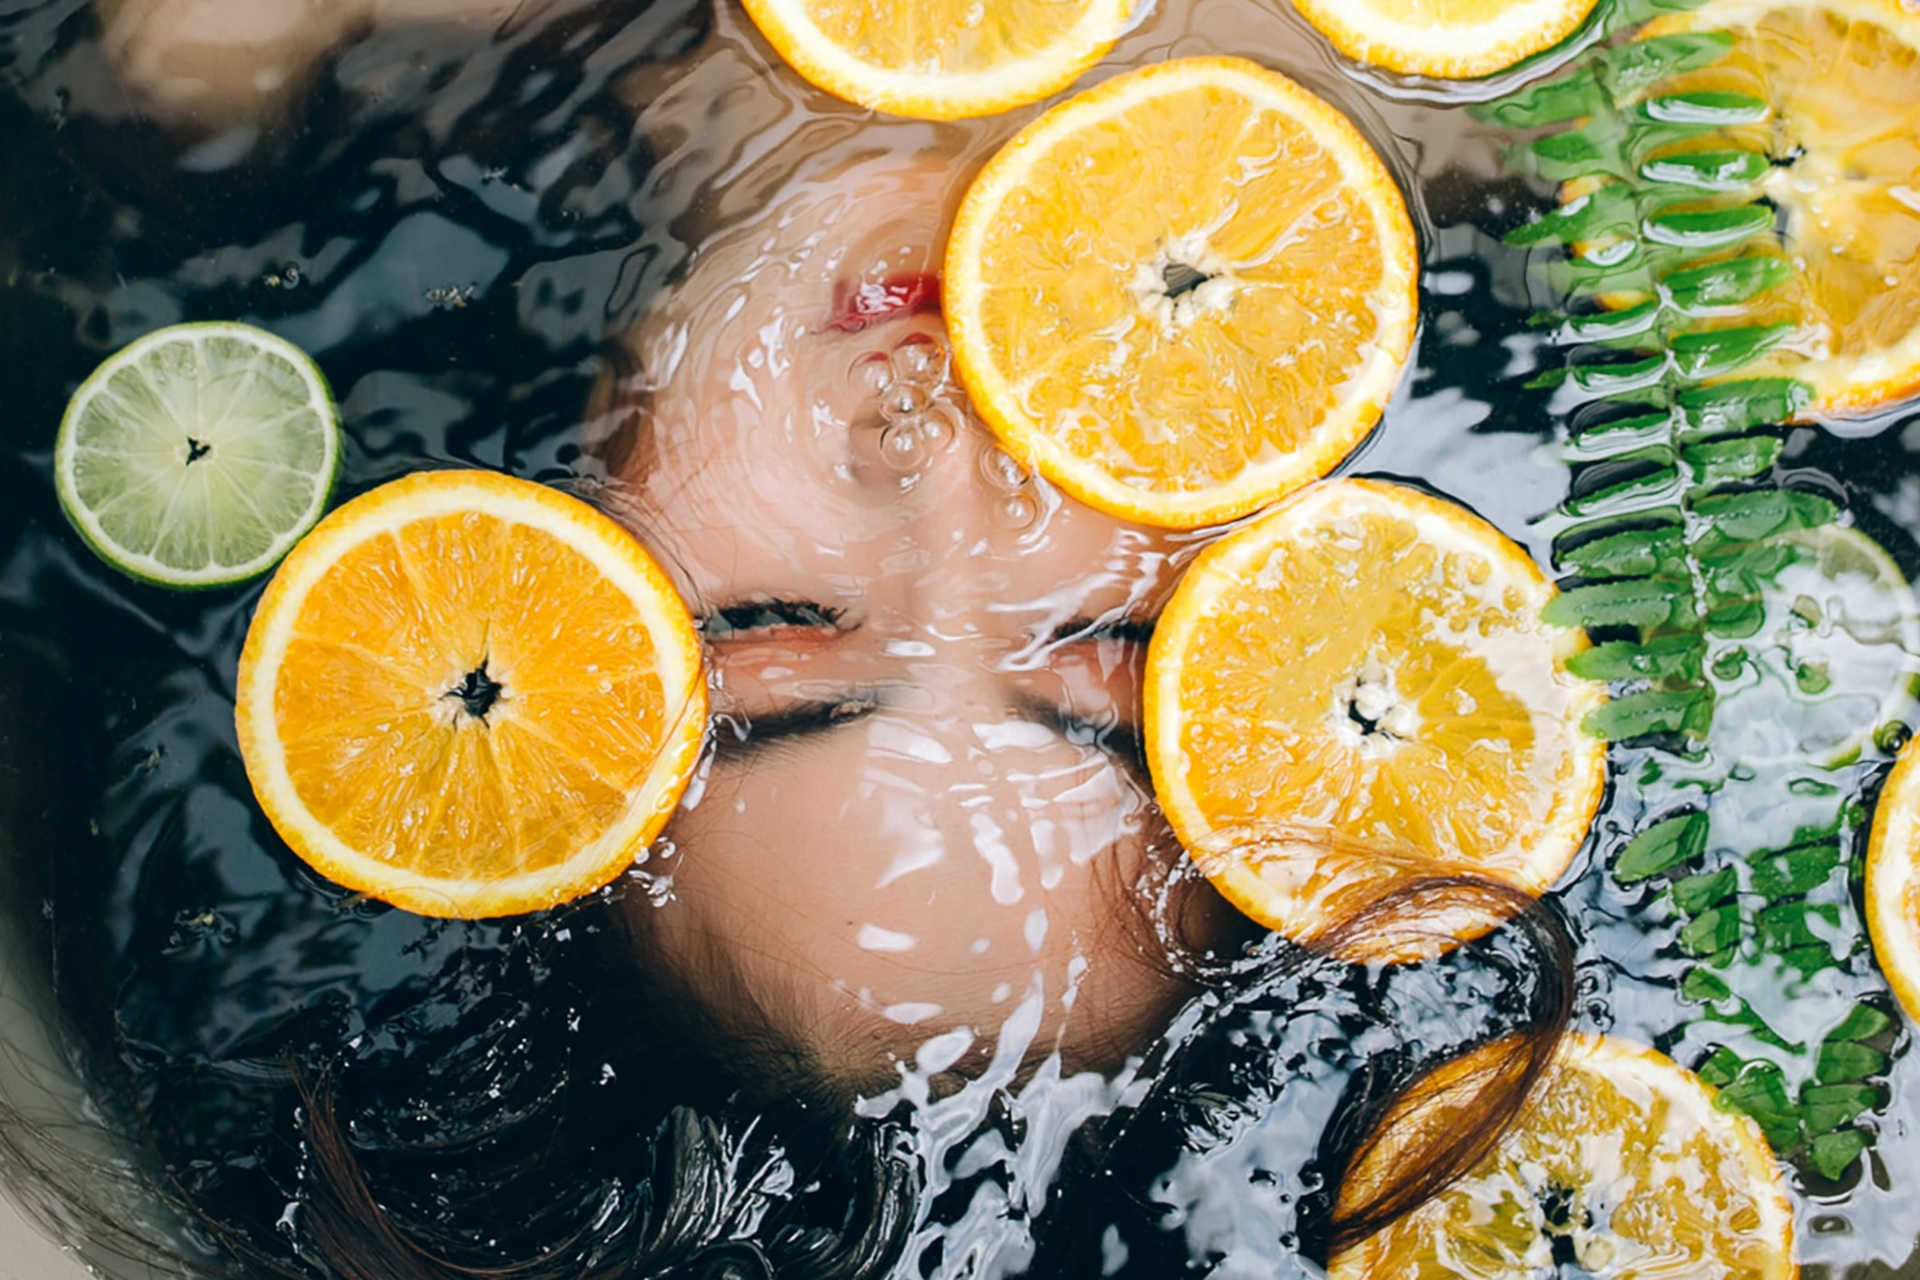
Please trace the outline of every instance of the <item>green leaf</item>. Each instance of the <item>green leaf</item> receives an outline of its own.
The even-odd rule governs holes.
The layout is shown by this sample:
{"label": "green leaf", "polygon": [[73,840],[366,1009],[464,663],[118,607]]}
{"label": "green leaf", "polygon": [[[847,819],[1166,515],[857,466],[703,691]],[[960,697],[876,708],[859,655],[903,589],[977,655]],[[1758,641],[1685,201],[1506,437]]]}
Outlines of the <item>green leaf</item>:
{"label": "green leaf", "polygon": [[1556,557],[1566,569],[1590,578],[1644,577],[1678,565],[1684,573],[1686,554],[1684,535],[1680,529],[1663,527],[1625,532],[1593,539],[1571,547],[1556,548]]}
{"label": "green leaf", "polygon": [[1745,1060],[1727,1046],[1717,1046],[1696,1069],[1696,1074],[1709,1085],[1717,1089],[1723,1087],[1737,1077],[1746,1065]]}
{"label": "green leaf", "polygon": [[1766,206],[1744,205],[1725,209],[1664,213],[1647,219],[1643,228],[1644,237],[1652,243],[1694,252],[1700,252],[1731,247],[1764,232],[1770,232],[1774,225],[1774,212]]}
{"label": "green leaf", "polygon": [[1770,1143],[1777,1150],[1789,1148],[1798,1140],[1800,1132],[1800,1112],[1788,1093],[1782,1073],[1773,1063],[1754,1062],[1737,1078],[1721,1088],[1718,1097],[1721,1104],[1736,1109],[1752,1118],[1761,1128]]}
{"label": "green leaf", "polygon": [[1870,1145],[1870,1136],[1858,1129],[1846,1129],[1818,1135],[1808,1144],[1807,1159],[1820,1175],[1830,1180],[1839,1180]]}
{"label": "green leaf", "polygon": [[1650,299],[1619,310],[1598,312],[1571,317],[1565,322],[1556,338],[1563,346],[1585,343],[1618,343],[1642,337],[1652,331],[1662,312],[1662,306],[1657,300]]}
{"label": "green leaf", "polygon": [[1737,372],[1783,342],[1793,330],[1793,325],[1783,323],[1763,326],[1747,326],[1676,336],[1671,343],[1675,364],[1682,376],[1692,379],[1710,378]]}
{"label": "green leaf", "polygon": [[1763,603],[1750,598],[1736,598],[1715,603],[1705,611],[1704,627],[1710,635],[1732,639],[1751,638],[1764,625],[1766,613]]}
{"label": "green leaf", "polygon": [[1862,1003],[1855,1006],[1841,1024],[1827,1034],[1826,1041],[1863,1041],[1882,1034],[1894,1026],[1893,1020],[1882,1011],[1869,1004]]}
{"label": "green leaf", "polygon": [[1732,37],[1721,32],[1671,34],[1639,41],[1608,49],[1598,59],[1599,73],[1615,100],[1623,100],[1669,76],[1710,65],[1723,57],[1732,44]]}
{"label": "green leaf", "polygon": [[1547,263],[1547,276],[1551,288],[1577,298],[1605,294],[1638,295],[1651,294],[1654,289],[1654,280],[1646,256],[1634,242],[1624,242],[1625,250],[1617,255],[1558,259]]}
{"label": "green leaf", "polygon": [[1725,867],[1715,871],[1688,876],[1674,881],[1668,890],[1676,910],[1687,915],[1698,915],[1734,895],[1738,887],[1737,873],[1733,867]]}
{"label": "green leaf", "polygon": [[1516,168],[1555,183],[1593,176],[1625,177],[1627,167],[1621,149],[1624,132],[1618,119],[1607,114],[1580,128],[1544,136],[1514,150],[1510,156]]}
{"label": "green leaf", "polygon": [[1710,955],[1732,946],[1739,940],[1741,929],[1741,917],[1738,907],[1729,906],[1706,911],[1693,919],[1680,932],[1678,940],[1682,949],[1689,954],[1697,956]]}
{"label": "green leaf", "polygon": [[1828,1040],[1819,1047],[1815,1067],[1815,1077],[1820,1084],[1829,1084],[1861,1081],[1884,1074],[1888,1061],[1884,1053],[1857,1042]]}
{"label": "green leaf", "polygon": [[1837,518],[1838,509],[1833,502],[1821,496],[1794,490],[1762,489],[1745,492],[1710,494],[1693,500],[1692,509],[1696,515],[1710,523],[1714,530],[1731,539],[1755,540],[1775,534],[1830,523]]}
{"label": "green leaf", "polygon": [[1542,244],[1580,242],[1633,234],[1639,222],[1639,203],[1631,183],[1617,182],[1608,184],[1561,205],[1532,222],[1508,232],[1502,239],[1510,246],[1527,247]]}
{"label": "green leaf", "polygon": [[1529,129],[1597,115],[1611,107],[1610,95],[1590,70],[1583,70],[1563,79],[1535,84],[1475,109],[1474,115],[1512,129]]}
{"label": "green leaf", "polygon": [[1657,355],[1638,360],[1576,365],[1571,368],[1570,379],[1575,386],[1595,396],[1610,396],[1642,388],[1657,383],[1667,367],[1665,357]]}
{"label": "green leaf", "polygon": [[1679,690],[1647,690],[1616,697],[1589,713],[1582,721],[1582,728],[1591,735],[1610,742],[1624,741],[1657,733],[1684,733],[1692,737],[1703,736],[1711,715],[1713,697],[1710,690],[1702,688]]}
{"label": "green leaf", "polygon": [[1823,1085],[1809,1083],[1802,1087],[1800,1099],[1804,1121],[1810,1133],[1819,1134],[1833,1130],[1882,1104],[1884,1091],[1874,1084],[1854,1083]]}
{"label": "green leaf", "polygon": [[1543,618],[1552,625],[1592,627],[1623,626],[1651,627],[1675,623],[1691,614],[1692,600],[1690,585],[1663,579],[1635,579],[1576,587],[1559,593],[1543,609]]}
{"label": "green leaf", "polygon": [[1753,891],[1771,900],[1802,896],[1828,881],[1841,861],[1838,846],[1832,843],[1817,843],[1799,846],[1780,852],[1755,856],[1751,861]]}
{"label": "green leaf", "polygon": [[1567,661],[1568,672],[1579,678],[1592,680],[1677,679],[1696,684],[1702,677],[1702,660],[1706,645],[1701,637],[1689,633],[1658,637],[1643,644],[1621,641],[1610,641],[1582,651]]}
{"label": "green leaf", "polygon": [[1678,404],[1689,430],[1702,434],[1717,434],[1746,431],[1756,427],[1789,421],[1813,402],[1813,389],[1807,384],[1790,378],[1762,378],[1718,383],[1710,387],[1690,389],[1679,393]]}
{"label": "green leaf", "polygon": [[1733,998],[1732,990],[1723,979],[1704,967],[1694,967],[1687,972],[1681,983],[1681,996],[1688,1002],[1711,1005]]}
{"label": "green leaf", "polygon": [[1771,115],[1769,104],[1762,99],[1739,93],[1723,91],[1694,91],[1650,97],[1639,104],[1638,111],[1648,120],[1660,123],[1707,126],[1716,130],[1762,123]]}
{"label": "green leaf", "polygon": [[1683,153],[1650,159],[1640,166],[1639,173],[1645,181],[1707,192],[1730,192],[1742,190],[1756,183],[1772,169],[1771,160],[1764,153],[1739,150],[1716,150]]}
{"label": "green leaf", "polygon": [[1634,883],[1698,857],[1705,850],[1709,827],[1708,815],[1700,810],[1686,813],[1660,820],[1637,834],[1624,846],[1614,860],[1613,876],[1621,884]]}
{"label": "green leaf", "polygon": [[1803,977],[1807,978],[1837,966],[1843,958],[1836,958],[1831,948],[1825,944],[1793,949],[1777,953],[1777,959]]}
{"label": "green leaf", "polygon": [[[1760,943],[1766,950],[1776,952],[1810,946],[1825,946],[1839,928],[1839,907],[1830,903],[1815,904],[1802,901],[1790,901],[1775,904],[1759,911],[1754,919]],[[1824,925],[1824,929],[1814,928],[1815,922]]]}
{"label": "green leaf", "polygon": [[1694,473],[1695,484],[1716,485],[1735,480],[1749,479],[1771,470],[1780,455],[1783,445],[1779,437],[1771,435],[1755,435],[1693,443],[1683,447],[1681,456]]}
{"label": "green leaf", "polygon": [[1673,415],[1668,412],[1636,415],[1604,422],[1581,431],[1571,442],[1583,459],[1621,454],[1646,444],[1666,441],[1674,424]]}
{"label": "green leaf", "polygon": [[1761,254],[1734,258],[1721,262],[1676,271],[1666,276],[1662,283],[1673,306],[1687,313],[1741,304],[1792,278],[1793,268],[1784,258]]}

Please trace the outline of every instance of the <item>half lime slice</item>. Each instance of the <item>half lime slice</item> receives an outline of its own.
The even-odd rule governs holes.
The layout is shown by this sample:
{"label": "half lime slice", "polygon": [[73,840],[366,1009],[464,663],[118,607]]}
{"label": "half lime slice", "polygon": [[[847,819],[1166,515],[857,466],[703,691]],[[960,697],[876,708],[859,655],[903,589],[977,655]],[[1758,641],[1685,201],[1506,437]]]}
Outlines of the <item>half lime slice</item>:
{"label": "half lime slice", "polygon": [[140,580],[181,588],[207,588],[243,581],[270,569],[322,515],[333,487],[339,458],[339,420],[328,387],[315,363],[298,348],[271,333],[236,322],[175,325],[149,334],[109,358],[84,382],[67,406],[55,445],[55,477],[62,509],[93,550],[114,567]]}

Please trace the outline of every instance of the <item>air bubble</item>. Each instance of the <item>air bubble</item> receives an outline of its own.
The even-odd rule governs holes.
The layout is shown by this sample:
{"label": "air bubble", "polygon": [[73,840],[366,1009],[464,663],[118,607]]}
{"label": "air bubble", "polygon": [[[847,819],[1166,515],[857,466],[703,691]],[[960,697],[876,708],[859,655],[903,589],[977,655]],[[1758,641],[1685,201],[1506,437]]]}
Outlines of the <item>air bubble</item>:
{"label": "air bubble", "polygon": [[892,370],[887,356],[880,353],[869,353],[856,360],[849,371],[850,379],[857,391],[866,396],[877,396],[883,393],[893,381]]}
{"label": "air bubble", "polygon": [[923,383],[936,383],[944,379],[946,373],[947,355],[943,344],[931,335],[915,334],[905,338],[895,347],[891,360],[892,371],[896,377]]}
{"label": "air bubble", "polygon": [[997,446],[991,446],[982,452],[980,463],[982,473],[989,482],[1004,490],[1017,491],[1028,483],[1028,477],[1025,471],[1015,459],[1003,449]]}
{"label": "air bubble", "polygon": [[963,425],[960,411],[950,404],[936,402],[929,407],[919,420],[919,428],[931,451],[945,448],[959,435]]}
{"label": "air bubble", "polygon": [[903,380],[895,380],[885,390],[881,398],[881,413],[891,422],[901,422],[914,417],[927,408],[930,399],[925,389],[915,383]]}
{"label": "air bubble", "polygon": [[1025,494],[1011,494],[1002,499],[995,508],[995,518],[1002,527],[1012,530],[1024,530],[1032,525],[1038,514],[1038,505]]}
{"label": "air bubble", "polygon": [[893,423],[883,431],[880,438],[881,457],[891,469],[902,474],[911,474],[922,469],[928,460],[928,451],[925,438],[914,421]]}

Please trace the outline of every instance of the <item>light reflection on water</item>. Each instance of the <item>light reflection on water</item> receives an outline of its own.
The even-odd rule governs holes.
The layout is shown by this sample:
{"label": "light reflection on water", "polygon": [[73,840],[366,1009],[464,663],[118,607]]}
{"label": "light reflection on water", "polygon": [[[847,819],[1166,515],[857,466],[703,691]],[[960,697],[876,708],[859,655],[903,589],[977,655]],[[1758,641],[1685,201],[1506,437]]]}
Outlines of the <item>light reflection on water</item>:
{"label": "light reflection on water", "polygon": [[[413,1028],[391,1010],[412,1001],[440,1014],[503,992],[431,985],[521,945],[511,924],[446,925],[348,901],[292,863],[253,806],[231,737],[231,678],[257,587],[204,599],[163,596],[125,584],[81,552],[54,507],[47,475],[50,438],[67,393],[96,359],[147,329],[184,318],[264,323],[316,354],[336,387],[348,429],[345,492],[435,463],[501,467],[647,510],[582,438],[615,430],[606,386],[631,371],[601,344],[634,324],[713,236],[735,236],[741,266],[648,341],[644,365],[705,358],[685,335],[754,301],[748,281],[791,262],[793,245],[758,220],[797,170],[818,190],[875,149],[943,158],[942,201],[1026,112],[977,128],[897,122],[877,131],[805,94],[728,15],[709,55],[683,63],[705,19],[695,5],[603,6],[565,33],[536,24],[495,43],[442,31],[381,34],[341,56],[300,129],[226,129],[182,147],[130,116],[79,0],[0,10],[0,145],[23,178],[0,196],[8,426],[0,583],[10,739],[35,748],[16,761],[4,822],[27,859],[9,905],[31,922],[44,899],[77,1047],[160,1105],[176,1158],[219,1157],[222,1142],[193,1128],[221,1108],[266,1139],[273,1104],[247,1057],[272,1041],[355,1037],[359,1053],[403,1052]],[[1101,745],[1132,715],[1138,647],[1115,643],[1084,661],[1087,684],[1120,689],[1086,725],[1034,737],[979,713],[952,673],[1045,671],[1049,661],[996,615],[968,613],[944,595],[931,627],[904,620],[886,636],[901,679],[878,694],[867,746],[889,760],[895,798],[858,812],[885,833],[877,881],[911,880],[958,848],[988,865],[987,896],[1010,915],[955,942],[1060,944],[1053,968],[1017,967],[970,994],[984,1015],[959,1021],[888,962],[923,945],[925,929],[872,913],[848,922],[850,960],[806,955],[830,991],[912,1033],[863,1090],[866,1115],[908,1113],[928,1187],[912,1250],[932,1275],[1019,1275],[1083,1121],[1190,1088],[1194,1098],[1134,1136],[1159,1233],[1100,1232],[1101,1265],[1164,1271],[1212,1258],[1217,1276],[1295,1275],[1301,1205],[1324,1191],[1313,1159],[1358,1070],[1417,1041],[1428,1051],[1484,1030],[1497,992],[1470,969],[1383,975],[1287,973],[1184,1007],[1160,1041],[1096,1070],[1058,1053],[1094,942],[1023,898],[1114,844],[1119,826],[1143,860],[1096,889],[1150,895],[1141,918],[1164,932],[1179,883],[1133,777]],[[1467,116],[1460,91],[1353,77],[1285,7],[1215,1],[1150,12],[1092,78],[1165,57],[1220,52],[1259,56],[1347,109],[1408,189],[1426,257],[1421,340],[1398,397],[1348,469],[1409,479],[1466,503],[1546,561],[1569,478],[1549,400],[1520,383],[1554,357],[1527,319],[1545,300],[1526,260],[1496,238],[1547,196],[1502,172],[1499,134]],[[1560,895],[1579,939],[1583,1021],[1694,1058],[1729,1033],[1689,1028],[1674,989],[1684,969],[1652,894],[1605,877],[1601,857],[1676,798],[1710,786],[1719,838],[1752,849],[1831,814],[1833,800],[1789,785],[1810,772],[1797,757],[1728,774],[1636,749],[1615,752],[1616,786]],[[825,467],[878,512],[876,563],[938,592],[950,571],[1066,537],[1062,499],[1045,484],[994,476],[990,451],[967,480],[992,501],[972,542],[895,519],[901,497],[931,501],[930,461],[971,440],[946,382],[898,344],[876,351],[927,384],[872,429],[878,473],[854,456]],[[1913,1083],[1902,1059],[1865,1180],[1802,1202],[1804,1257],[1817,1263],[1904,1262],[1917,1231],[1900,1172],[1920,1167]],[[1789,465],[1824,481],[1911,573],[1920,525],[1902,418],[1865,433],[1795,432]],[[1001,599],[1057,626],[1084,610],[1152,600],[1192,545],[1101,530],[1102,577]],[[1766,1016],[1814,1041],[1878,981],[1860,955],[1807,992],[1760,971],[1729,978]],[[950,828],[926,820],[956,759],[1015,786],[1016,804]],[[670,883],[698,896],[679,838],[655,849],[624,895],[644,920]],[[720,470],[700,480],[741,511],[789,499],[783,472]],[[703,551],[659,527],[654,540],[697,599]],[[1844,793],[1871,786],[1885,760],[1873,751],[1823,777]],[[719,369],[731,386],[791,373],[776,334],[761,366]],[[710,771],[692,812],[759,800]],[[915,450],[882,442],[897,418],[921,423]],[[872,570],[832,584],[854,603],[872,596]],[[765,523],[727,536],[783,555]],[[1781,723],[1764,699],[1746,713],[1758,732]],[[1007,832],[1039,870],[1023,887]],[[758,678],[789,680],[764,654]],[[1058,819],[1077,803],[1100,821]]]}

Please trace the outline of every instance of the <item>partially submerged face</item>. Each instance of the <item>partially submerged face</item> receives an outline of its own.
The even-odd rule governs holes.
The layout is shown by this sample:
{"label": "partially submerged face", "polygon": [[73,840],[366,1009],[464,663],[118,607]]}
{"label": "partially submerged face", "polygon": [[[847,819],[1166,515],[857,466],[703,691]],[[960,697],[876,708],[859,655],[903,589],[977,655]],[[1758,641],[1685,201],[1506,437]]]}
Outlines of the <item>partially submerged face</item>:
{"label": "partially submerged face", "polygon": [[717,679],[714,757],[671,827],[673,902],[644,921],[671,959],[732,972],[739,992],[833,1071],[871,1078],[916,1050],[927,1071],[979,1063],[996,1050],[1020,1060],[1060,1046],[1070,1064],[1113,1061],[1145,1040],[1179,992],[1151,944],[1154,894],[1174,856],[1136,755],[1140,661],[1152,618],[1171,583],[1181,543],[1096,513],[1025,477],[979,424],[947,372],[936,273],[960,177],[946,161],[887,154],[791,182],[763,216],[713,242],[669,300],[629,336],[622,374],[602,388],[602,409],[613,429],[611,502],[670,568],[706,629]]}

